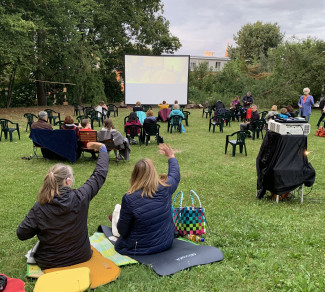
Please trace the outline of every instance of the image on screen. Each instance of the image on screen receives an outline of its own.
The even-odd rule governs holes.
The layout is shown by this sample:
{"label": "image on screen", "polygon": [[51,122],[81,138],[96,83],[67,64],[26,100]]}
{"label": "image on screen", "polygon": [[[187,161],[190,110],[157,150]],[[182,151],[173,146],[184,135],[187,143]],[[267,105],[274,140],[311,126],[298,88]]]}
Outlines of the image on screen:
{"label": "image on screen", "polygon": [[164,100],[170,104],[174,103],[174,100],[178,100],[179,104],[187,104],[188,94],[189,56],[151,56],[125,55],[125,104],[135,104],[138,100],[143,104],[159,104]]}

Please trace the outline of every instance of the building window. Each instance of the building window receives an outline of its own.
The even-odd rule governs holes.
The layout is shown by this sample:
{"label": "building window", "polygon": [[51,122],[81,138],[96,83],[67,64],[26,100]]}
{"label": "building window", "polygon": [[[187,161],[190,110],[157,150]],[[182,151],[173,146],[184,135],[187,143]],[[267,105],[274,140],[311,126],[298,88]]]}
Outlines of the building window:
{"label": "building window", "polygon": [[221,62],[216,62],[215,66],[216,70],[220,70],[221,68]]}
{"label": "building window", "polygon": [[196,65],[196,63],[195,62],[191,62],[190,64],[190,68],[193,70]]}

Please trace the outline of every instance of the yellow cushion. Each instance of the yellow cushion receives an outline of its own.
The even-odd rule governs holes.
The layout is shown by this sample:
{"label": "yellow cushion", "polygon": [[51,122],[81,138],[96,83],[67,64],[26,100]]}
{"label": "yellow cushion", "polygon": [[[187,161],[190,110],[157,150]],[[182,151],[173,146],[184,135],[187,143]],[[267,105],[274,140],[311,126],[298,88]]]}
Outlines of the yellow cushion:
{"label": "yellow cushion", "polygon": [[90,278],[91,288],[93,289],[99,286],[104,285],[112,281],[116,280],[120,273],[120,268],[112,261],[102,256],[95,248],[91,247],[93,251],[93,255],[89,261],[74,265],[65,267],[48,269],[42,271],[46,274],[56,271],[60,271],[77,268],[86,267],[90,269]]}
{"label": "yellow cushion", "polygon": [[66,269],[68,270],[57,271],[50,273],[45,274],[39,277],[34,288],[33,292],[59,292],[57,291],[66,292],[75,292],[84,291],[88,289],[90,285],[90,275],[89,277],[90,272],[89,268],[83,267],[84,268]]}

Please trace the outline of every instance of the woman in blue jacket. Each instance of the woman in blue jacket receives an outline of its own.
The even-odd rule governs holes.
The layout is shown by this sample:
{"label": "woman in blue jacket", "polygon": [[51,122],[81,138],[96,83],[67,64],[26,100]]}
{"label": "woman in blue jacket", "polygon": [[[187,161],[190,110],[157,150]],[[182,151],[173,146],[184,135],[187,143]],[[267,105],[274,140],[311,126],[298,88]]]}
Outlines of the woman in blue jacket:
{"label": "woman in blue jacket", "polygon": [[314,101],[313,96],[310,95],[310,89],[308,88],[304,88],[303,91],[304,95],[301,96],[298,103],[299,108],[299,112],[300,116],[305,118],[308,123],[311,113],[311,106],[314,105]]}
{"label": "woman in blue jacket", "polygon": [[159,177],[151,159],[142,159],[136,163],[130,181],[131,186],[127,193],[123,196],[119,220],[117,224],[117,228],[120,235],[115,244],[115,250],[121,254],[132,255],[141,255],[157,253],[170,248],[173,242],[175,228],[173,223],[171,209],[172,199],[172,195],[176,190],[180,180],[180,174],[178,162],[171,147],[164,144],[159,144],[160,153],[167,157],[169,166],[168,175]]}

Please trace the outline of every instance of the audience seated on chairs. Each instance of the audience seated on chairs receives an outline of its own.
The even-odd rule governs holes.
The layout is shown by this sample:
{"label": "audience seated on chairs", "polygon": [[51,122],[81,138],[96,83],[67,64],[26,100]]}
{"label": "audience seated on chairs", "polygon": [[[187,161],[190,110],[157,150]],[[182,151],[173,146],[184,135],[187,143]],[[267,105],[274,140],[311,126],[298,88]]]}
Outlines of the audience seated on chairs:
{"label": "audience seated on chairs", "polygon": [[105,117],[107,116],[108,108],[104,101],[101,101],[97,107],[94,109],[100,113],[99,115],[98,113],[98,118],[102,118],[102,116],[106,116]]}
{"label": "audience seated on chairs", "polygon": [[248,121],[251,119],[252,109],[250,108],[248,108],[246,112],[245,120]]}
{"label": "audience seated on chairs", "polygon": [[170,115],[171,109],[169,108],[165,108],[160,110],[159,109],[158,116],[157,120],[159,120],[163,122],[166,122],[168,119],[169,113]]}
{"label": "audience seated on chairs", "polygon": [[62,130],[72,130],[76,131],[77,137],[79,134],[79,127],[74,124],[74,120],[72,116],[66,116],[64,122],[64,124],[62,126]]}
{"label": "audience seated on chairs", "polygon": [[296,117],[295,111],[293,107],[290,105],[289,105],[286,107],[288,112],[290,115],[290,117]]}
{"label": "audience seated on chairs", "polygon": [[146,116],[145,112],[141,111],[137,111],[135,112],[137,116],[139,121],[140,121],[141,125],[143,124],[144,120],[146,117]]}
{"label": "audience seated on chairs", "polygon": [[288,114],[287,108],[281,108],[279,117],[286,120],[287,119],[290,117],[290,114]]}
{"label": "audience seated on chairs", "polygon": [[278,106],[274,105],[271,107],[271,111],[269,111],[267,115],[265,117],[266,122],[267,122],[275,116],[279,114],[277,111],[277,107]]}
{"label": "audience seated on chairs", "polygon": [[41,150],[44,158],[60,160],[68,160],[71,162],[75,162],[79,157],[81,153],[78,147],[78,141],[77,136],[75,131],[59,130],[37,129],[32,129],[29,137],[33,142],[36,148],[34,146],[34,153],[37,158],[36,147],[42,147]]}
{"label": "audience seated on chairs", "polygon": [[[139,126],[137,129],[137,134],[140,138],[138,139],[142,139],[142,137],[138,135],[141,135],[141,124],[136,113],[137,112],[131,112],[129,116],[128,117],[128,121],[124,124],[124,128],[125,126],[127,136],[131,135],[130,134],[130,130],[129,126]],[[134,137],[130,137],[130,142],[135,144],[137,143]]]}
{"label": "audience seated on chairs", "polygon": [[[181,125],[182,119],[184,119],[185,118],[183,112],[179,109],[179,105],[178,104],[174,105],[174,109],[170,112],[169,116],[169,120],[168,129],[168,131],[171,126],[170,133],[172,133],[172,128],[177,129],[181,134],[182,130]],[[175,120],[176,117],[180,117],[177,124],[175,124]],[[176,122],[177,123],[177,120]]]}
{"label": "audience seated on chairs", "polygon": [[17,235],[20,240],[26,240],[32,238],[36,235],[40,242],[34,257],[38,266],[42,269],[47,269],[68,266],[88,261],[92,256],[87,225],[88,211],[91,200],[95,197],[105,181],[107,175],[109,162],[106,147],[100,143],[93,142],[90,146],[99,151],[99,157],[95,169],[87,181],[78,189],[73,189],[74,177],[72,168],[68,165],[60,164],[56,164],[49,169],[43,181],[43,184],[39,192],[37,201],[20,224],[17,230]]}
{"label": "audience seated on chairs", "polygon": [[184,115],[182,111],[181,112],[180,108],[178,104],[175,104],[173,110],[170,112],[169,117],[170,118],[173,116],[178,115],[182,117],[184,120]]}
{"label": "audience seated on chairs", "polygon": [[171,108],[173,111],[174,105],[178,104],[178,100],[175,100],[174,103]]}
{"label": "audience seated on chairs", "polygon": [[137,101],[135,106],[133,108],[133,112],[142,111],[143,111],[143,107],[141,106],[141,102],[139,101]]}
{"label": "audience seated on chairs", "polygon": [[164,100],[161,104],[158,104],[158,106],[160,110],[164,109],[169,108],[169,104]]}
{"label": "audience seated on chairs", "polygon": [[[79,132],[91,131],[95,131],[91,128],[91,124],[89,120],[90,119],[84,119],[81,122],[81,126],[83,127],[79,129]],[[95,151],[88,151],[92,154],[92,158],[95,159],[97,159],[97,157],[95,153]],[[87,148],[87,142],[83,142],[83,147]]]}
{"label": "audience seated on chairs", "polygon": [[224,114],[229,111],[225,108],[221,108],[223,107],[216,109],[214,113],[214,116],[219,116]]}
{"label": "audience seated on chairs", "polygon": [[[139,160],[134,167],[131,177],[129,189],[122,199],[120,212],[113,213],[112,223],[117,221],[117,226],[112,226],[113,235],[118,238],[115,244],[115,249],[118,253],[126,255],[143,255],[157,253],[169,249],[173,244],[175,227],[171,218],[171,213],[172,196],[178,186],[180,179],[180,174],[178,162],[174,155],[173,149],[164,144],[159,144],[160,153],[168,158],[168,175],[158,175],[156,169],[152,160],[147,158]],[[119,217],[118,222],[115,217]],[[116,208],[118,211],[119,204]]]}
{"label": "audience seated on chairs", "polygon": [[40,111],[38,115],[39,120],[33,123],[32,122],[31,129],[44,129],[53,130],[52,125],[46,121],[48,116],[47,112],[43,111]]}
{"label": "audience seated on chairs", "polygon": [[[260,118],[259,114],[257,110],[257,107],[254,103],[251,107],[251,116],[250,121],[243,123],[240,124],[240,130],[243,131],[247,130],[252,129],[255,127],[255,123],[253,126],[253,122],[257,122]],[[250,133],[248,136],[249,137],[251,137]]]}
{"label": "audience seated on chairs", "polygon": [[106,140],[110,140],[112,139],[114,140],[114,144],[119,150],[119,155],[118,155],[116,150],[114,150],[115,155],[118,161],[119,160],[121,159],[120,155],[124,157],[125,160],[129,160],[130,147],[129,144],[128,139],[123,137],[120,132],[116,130],[111,119],[109,118],[108,118],[104,120],[104,128],[97,132],[98,140],[98,141],[103,142]]}
{"label": "audience seated on chairs", "polygon": [[223,108],[225,109],[225,107],[224,103],[220,100],[219,100],[212,106],[212,110],[215,110]]}
{"label": "audience seated on chairs", "polygon": [[233,108],[235,109],[239,106],[240,108],[240,103],[239,96],[235,96],[234,99],[231,104],[232,104]]}
{"label": "audience seated on chairs", "polygon": [[[147,126],[151,124],[155,124],[157,123],[157,119],[158,118],[154,117],[154,114],[152,110],[148,110],[146,113],[146,119],[144,120],[143,127],[144,129],[143,136],[144,134],[143,141],[145,137],[145,131],[146,127],[149,127]],[[149,144],[150,142],[150,136],[148,136],[148,139],[147,137]]]}

